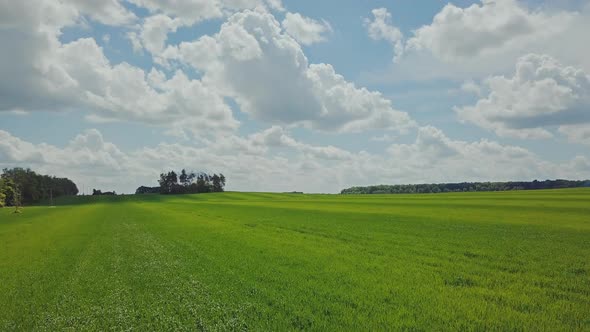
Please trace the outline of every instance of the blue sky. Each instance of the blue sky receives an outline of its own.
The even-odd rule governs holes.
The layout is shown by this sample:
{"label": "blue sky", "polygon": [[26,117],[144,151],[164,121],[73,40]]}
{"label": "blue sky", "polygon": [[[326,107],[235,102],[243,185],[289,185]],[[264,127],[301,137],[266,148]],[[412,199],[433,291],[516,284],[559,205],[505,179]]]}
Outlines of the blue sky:
{"label": "blue sky", "polygon": [[590,6],[587,1],[500,0],[468,1],[334,1],[218,0],[170,1],[164,0],[62,1],[38,0],[25,3],[0,3],[0,38],[5,50],[0,56],[0,167],[20,166],[73,179],[80,186],[129,193],[141,185],[155,185],[159,173],[172,168],[225,173],[229,190],[335,192],[348,186],[387,183],[523,180],[554,178],[590,178],[590,52],[585,31],[590,28]]}

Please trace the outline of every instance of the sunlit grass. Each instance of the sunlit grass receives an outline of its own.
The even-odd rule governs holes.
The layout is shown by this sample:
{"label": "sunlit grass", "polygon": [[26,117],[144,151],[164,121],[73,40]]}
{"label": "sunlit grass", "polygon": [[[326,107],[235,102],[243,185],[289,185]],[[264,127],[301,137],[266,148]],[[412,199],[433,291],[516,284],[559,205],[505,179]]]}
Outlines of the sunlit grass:
{"label": "sunlit grass", "polygon": [[338,330],[414,329],[419,330],[590,330],[590,189],[567,190],[448,194],[349,196],[247,193],[233,193],[174,196],[79,197],[59,200],[56,207],[28,207],[17,216],[9,209],[0,210],[0,330],[120,330],[132,328],[140,330],[291,330],[295,329]]}

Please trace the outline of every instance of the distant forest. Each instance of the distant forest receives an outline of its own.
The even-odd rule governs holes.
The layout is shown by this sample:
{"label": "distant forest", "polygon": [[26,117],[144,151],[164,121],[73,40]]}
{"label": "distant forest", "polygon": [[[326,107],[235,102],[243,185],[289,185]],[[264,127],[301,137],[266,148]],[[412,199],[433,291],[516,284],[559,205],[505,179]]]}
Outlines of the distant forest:
{"label": "distant forest", "polygon": [[69,179],[65,178],[59,178],[52,176],[38,174],[29,169],[17,168],[11,169],[3,169],[0,179],[0,207],[7,206],[20,206],[26,204],[38,203],[42,200],[68,195],[75,195],[79,192],[75,183]]}
{"label": "distant forest", "polygon": [[452,183],[430,184],[389,185],[360,186],[348,188],[341,191],[341,194],[393,194],[418,193],[464,192],[491,191],[526,190],[567,188],[584,187],[590,187],[590,180],[580,181],[574,181],[558,179],[559,180],[552,180],[524,182],[474,182]]}
{"label": "distant forest", "polygon": [[150,187],[142,186],[136,189],[136,194],[151,194],[155,193],[164,194],[191,194],[198,193],[223,192],[227,180],[223,174],[212,174],[188,172],[184,169],[179,173],[172,171],[165,173],[161,173],[158,181],[160,185],[159,187]]}

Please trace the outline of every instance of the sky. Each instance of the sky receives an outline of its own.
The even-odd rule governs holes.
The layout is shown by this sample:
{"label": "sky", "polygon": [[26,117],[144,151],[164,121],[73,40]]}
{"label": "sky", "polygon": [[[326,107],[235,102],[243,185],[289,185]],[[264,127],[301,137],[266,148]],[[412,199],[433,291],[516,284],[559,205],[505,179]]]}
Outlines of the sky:
{"label": "sky", "polygon": [[141,185],[156,186],[159,173],[173,169],[225,174],[228,190],[251,191],[296,191],[332,193],[357,185],[590,178],[590,1],[578,0],[383,1],[325,0],[60,0],[0,1],[0,167],[28,167],[40,173],[71,178],[85,194],[94,188],[132,194]]}

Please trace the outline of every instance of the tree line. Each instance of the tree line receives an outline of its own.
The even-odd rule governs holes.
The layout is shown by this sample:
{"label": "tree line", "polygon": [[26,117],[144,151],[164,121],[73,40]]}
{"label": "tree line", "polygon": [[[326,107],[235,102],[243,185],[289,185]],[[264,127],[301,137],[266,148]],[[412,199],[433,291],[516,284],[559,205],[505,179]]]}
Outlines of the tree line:
{"label": "tree line", "polygon": [[136,189],[136,194],[148,194],[152,193],[169,194],[189,194],[198,193],[223,192],[227,180],[223,174],[214,174],[187,172],[184,168],[178,174],[174,171],[160,174],[159,183],[159,187],[150,187],[142,186]]}
{"label": "tree line", "polygon": [[109,196],[117,195],[115,191],[107,191],[103,192],[102,190],[98,189],[93,189],[92,192],[92,196],[100,196],[104,195]]}
{"label": "tree line", "polygon": [[565,188],[586,187],[590,187],[590,180],[580,181],[575,181],[559,179],[555,180],[550,180],[540,181],[536,180],[528,182],[523,181],[505,182],[473,182],[451,183],[429,184],[386,185],[362,186],[353,187],[341,190],[341,194],[391,194],[414,193],[429,193],[452,192],[500,191],[519,190],[552,189]]}
{"label": "tree line", "polygon": [[38,174],[30,169],[18,168],[3,169],[0,179],[0,207],[7,206],[18,206],[35,203],[52,198],[68,195],[78,195],[78,189],[75,183],[69,179],[46,175]]}

